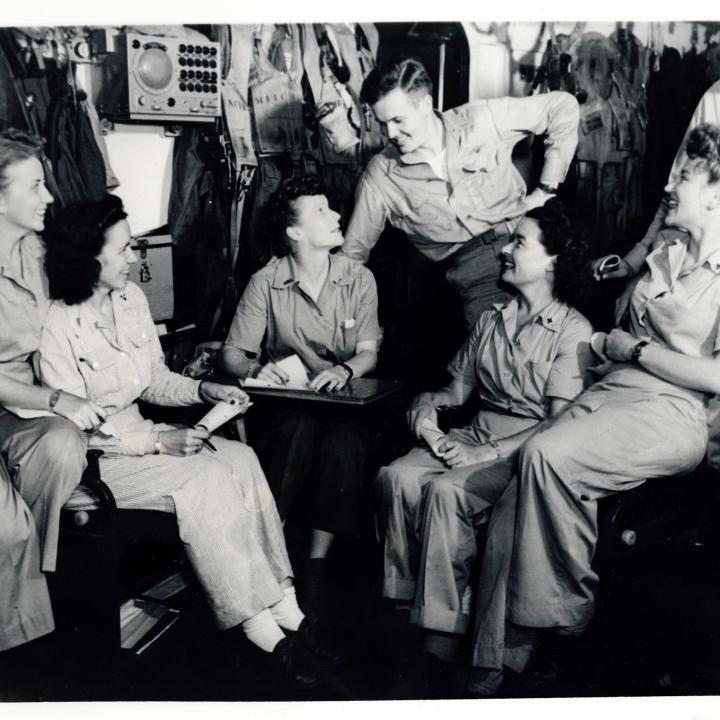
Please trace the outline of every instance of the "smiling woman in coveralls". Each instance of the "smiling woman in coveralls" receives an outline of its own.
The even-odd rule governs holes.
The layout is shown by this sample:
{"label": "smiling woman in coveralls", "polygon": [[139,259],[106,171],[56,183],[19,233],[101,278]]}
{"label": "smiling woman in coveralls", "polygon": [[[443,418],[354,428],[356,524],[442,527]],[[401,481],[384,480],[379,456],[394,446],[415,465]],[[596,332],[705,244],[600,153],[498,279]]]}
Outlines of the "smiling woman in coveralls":
{"label": "smiling woman in coveralls", "polygon": [[[707,445],[707,398],[720,392],[720,127],[704,124],[690,132],[685,147],[687,158],[678,177],[671,181],[666,224],[684,229],[689,234],[665,232],[662,242],[651,252],[617,307],[616,319],[619,326],[606,337],[604,376],[576,399],[553,424],[530,439],[521,452],[518,473],[494,512],[499,533],[516,528],[508,587],[507,620],[522,628],[546,629],[545,638],[554,664],[573,655],[573,637],[583,634],[593,616],[598,578],[591,565],[597,541],[597,500],[611,493],[628,490],[652,479],[688,472],[702,460]],[[500,673],[508,658],[501,653],[490,653],[481,628],[476,640],[475,663]]]}

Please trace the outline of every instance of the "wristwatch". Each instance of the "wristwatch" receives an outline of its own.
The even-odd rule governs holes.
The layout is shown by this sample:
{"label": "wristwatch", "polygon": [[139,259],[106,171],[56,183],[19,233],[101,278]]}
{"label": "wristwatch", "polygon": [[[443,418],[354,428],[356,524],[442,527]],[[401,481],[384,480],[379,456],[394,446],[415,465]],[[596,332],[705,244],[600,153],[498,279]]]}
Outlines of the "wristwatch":
{"label": "wristwatch", "polygon": [[51,395],[48,400],[48,405],[51,410],[53,410],[58,401],[60,397],[61,391],[60,389],[56,389]]}
{"label": "wristwatch", "polygon": [[632,347],[630,357],[631,361],[638,363],[644,349],[649,343],[648,341],[642,340]]}
{"label": "wristwatch", "polygon": [[342,368],[346,373],[347,375],[347,381],[349,382],[354,377],[354,373],[351,367],[345,363],[338,363],[338,367]]}
{"label": "wristwatch", "polygon": [[558,188],[542,182],[538,183],[538,187],[546,193],[554,195],[557,193]]}

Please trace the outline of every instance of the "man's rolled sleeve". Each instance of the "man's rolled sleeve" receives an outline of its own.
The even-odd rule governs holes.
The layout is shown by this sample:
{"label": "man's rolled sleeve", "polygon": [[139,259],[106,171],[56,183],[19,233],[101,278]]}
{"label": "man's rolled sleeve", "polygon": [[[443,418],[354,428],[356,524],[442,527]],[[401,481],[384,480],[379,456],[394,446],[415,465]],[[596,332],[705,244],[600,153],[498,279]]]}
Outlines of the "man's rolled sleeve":
{"label": "man's rolled sleeve", "polygon": [[354,209],[345,234],[345,241],[340,251],[346,257],[366,263],[372,250],[384,229],[388,215],[387,208],[380,190],[370,177],[370,165],[359,181],[356,193]]}
{"label": "man's rolled sleeve", "polygon": [[571,401],[577,397],[588,383],[588,369],[593,363],[592,352],[590,346],[590,338],[592,334],[592,326],[583,318],[575,317],[570,319],[567,325],[561,330],[561,341],[546,383],[545,392],[546,397]]}
{"label": "man's rolled sleeve", "polygon": [[255,273],[251,278],[239,302],[227,337],[225,341],[226,346],[250,353],[258,353],[267,328],[269,308],[267,292],[269,288],[270,277],[259,277],[259,273]]}
{"label": "man's rolled sleeve", "polygon": [[489,101],[488,105],[501,138],[516,143],[527,131],[537,135],[546,135],[545,142],[544,164],[541,173],[540,181],[548,185],[557,186],[564,180],[573,158],[578,143],[579,107],[577,100],[569,93],[562,91],[554,91],[549,93],[518,98],[503,98]]}

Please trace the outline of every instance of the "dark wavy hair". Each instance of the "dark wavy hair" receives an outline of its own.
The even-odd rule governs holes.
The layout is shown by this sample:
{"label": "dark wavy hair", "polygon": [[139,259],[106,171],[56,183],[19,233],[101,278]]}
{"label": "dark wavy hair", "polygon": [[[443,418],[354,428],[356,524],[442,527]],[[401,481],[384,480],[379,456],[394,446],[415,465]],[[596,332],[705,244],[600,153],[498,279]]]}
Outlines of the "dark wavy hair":
{"label": "dark wavy hair", "polygon": [[414,58],[400,58],[374,68],[368,75],[362,85],[360,98],[362,102],[372,106],[382,98],[397,87],[407,93],[419,91],[432,95],[433,83],[425,68],[420,61]]}
{"label": "dark wavy hair", "polygon": [[105,245],[105,231],[127,217],[121,199],[108,193],[102,200],[77,202],[61,209],[47,226],[43,235],[47,247],[45,265],[51,298],[63,300],[68,305],[78,304],[90,298],[99,279],[101,267],[98,257]]}
{"label": "dark wavy hair", "polygon": [[581,305],[586,298],[591,272],[590,245],[586,229],[583,225],[559,199],[552,197],[543,205],[533,209],[524,216],[537,222],[541,231],[541,241],[549,255],[556,256],[554,271],[554,279],[553,294],[557,299],[574,307]]}
{"label": "dark wavy hair", "polygon": [[293,249],[292,242],[287,235],[287,228],[295,224],[298,218],[295,202],[300,197],[325,194],[324,186],[316,176],[308,174],[283,180],[276,191],[270,196],[264,208],[266,226],[270,231],[270,240],[273,253],[278,257],[282,257],[292,253]]}
{"label": "dark wavy hair", "polygon": [[685,147],[686,153],[691,160],[701,159],[703,167],[707,170],[710,183],[714,183],[720,181],[720,127],[707,123],[703,123],[692,130],[688,136]]}
{"label": "dark wavy hair", "polygon": [[31,158],[35,158],[41,161],[44,155],[44,140],[39,137],[14,128],[9,128],[0,133],[0,191],[6,190],[7,182],[6,171],[10,166]]}

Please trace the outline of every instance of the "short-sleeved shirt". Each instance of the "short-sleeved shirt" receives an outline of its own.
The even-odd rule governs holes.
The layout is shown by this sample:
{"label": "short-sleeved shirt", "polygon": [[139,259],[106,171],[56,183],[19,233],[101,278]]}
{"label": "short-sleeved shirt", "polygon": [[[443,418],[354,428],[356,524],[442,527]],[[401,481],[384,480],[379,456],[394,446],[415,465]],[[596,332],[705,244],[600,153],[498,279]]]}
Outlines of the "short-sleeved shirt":
{"label": "short-sleeved shirt", "polygon": [[194,404],[200,401],[198,393],[199,381],[171,372],[167,367],[145,295],[137,285],[130,282],[124,291],[110,293],[115,323],[115,333],[87,302],[69,306],[61,301],[54,301],[50,307],[35,359],[38,374],[44,385],[89,399],[108,410],[107,438],[102,431],[91,437],[90,445],[117,454],[144,455],[148,434],[153,430],[153,423],[143,419],[135,401],[140,398],[150,403],[173,406]]}
{"label": "short-sleeved shirt", "polygon": [[[616,308],[616,320],[634,336],[692,357],[712,357],[720,348],[720,249],[713,252],[699,265],[683,271],[682,266],[687,253],[687,236],[679,232],[676,238],[669,233],[664,234],[665,241],[646,257],[645,272],[627,287]],[[616,365],[606,377],[616,386],[634,387],[690,400],[694,404],[706,404],[706,394],[684,388],[658,377],[636,365],[622,363]]]}
{"label": "short-sleeved shirt", "polygon": [[[46,277],[43,266],[45,251],[42,241],[34,234],[30,233],[22,238],[13,248],[12,254],[0,252],[0,373],[16,381],[32,385],[35,380],[31,359],[32,353],[37,349],[42,328],[50,302]],[[16,408],[8,408],[22,417],[23,410]]]}
{"label": "short-sleeved shirt", "polygon": [[545,134],[545,159],[541,175],[541,182],[556,186],[564,179],[577,146],[579,114],[578,104],[573,96],[564,91],[520,98],[503,98],[477,101],[437,114],[443,124],[446,170],[446,177],[439,177],[427,162],[414,162],[390,144],[371,159],[358,185],[354,209],[345,236],[346,240],[341,253],[365,263],[387,222],[404,231],[412,243],[431,260],[441,260],[453,254],[462,244],[486,231],[495,224],[517,218],[525,213],[526,184],[512,162],[513,147],[530,134]]}
{"label": "short-sleeved shirt", "polygon": [[493,308],[482,313],[466,342],[447,367],[451,375],[476,389],[483,408],[500,414],[524,417],[539,421],[548,417],[550,398],[556,398],[571,401],[583,390],[587,377],[587,369],[592,363],[589,341],[592,333],[592,326],[578,311],[557,300],[552,301],[530,321],[517,328],[518,300],[514,299],[505,304],[496,304]]}
{"label": "short-sleeved shirt", "polygon": [[372,273],[359,263],[338,255],[329,255],[330,266],[327,278],[316,302],[299,286],[294,258],[289,256],[274,258],[264,267],[252,276],[241,298],[225,344],[231,347],[253,354],[262,353],[263,361],[276,362],[296,353],[313,373],[317,373],[329,363],[344,362],[355,355],[357,343],[368,341],[379,341],[381,333],[377,315],[377,287]]}

